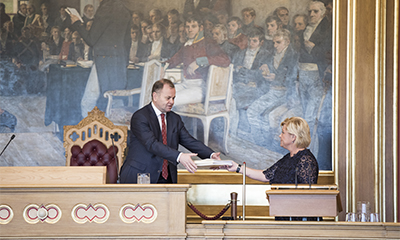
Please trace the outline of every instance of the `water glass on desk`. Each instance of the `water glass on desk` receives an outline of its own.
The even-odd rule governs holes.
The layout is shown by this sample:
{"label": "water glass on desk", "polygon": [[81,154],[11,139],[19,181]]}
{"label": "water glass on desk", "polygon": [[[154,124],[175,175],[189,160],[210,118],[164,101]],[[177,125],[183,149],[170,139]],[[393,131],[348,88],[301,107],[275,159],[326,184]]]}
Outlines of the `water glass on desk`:
{"label": "water glass on desk", "polygon": [[346,215],[346,221],[349,222],[354,222],[358,221],[358,217],[356,213],[352,212],[348,212]]}
{"label": "water glass on desk", "polygon": [[140,184],[150,184],[150,173],[138,173],[137,176],[137,183]]}
{"label": "water glass on desk", "polygon": [[380,217],[379,213],[370,213],[370,222],[380,222]]}

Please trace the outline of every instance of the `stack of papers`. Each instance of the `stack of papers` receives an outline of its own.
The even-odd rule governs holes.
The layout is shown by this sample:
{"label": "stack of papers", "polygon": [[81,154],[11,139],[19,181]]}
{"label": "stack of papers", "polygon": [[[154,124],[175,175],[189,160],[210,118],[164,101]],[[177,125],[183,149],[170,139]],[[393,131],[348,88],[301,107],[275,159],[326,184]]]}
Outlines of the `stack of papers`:
{"label": "stack of papers", "polygon": [[232,161],[230,160],[219,160],[209,159],[206,159],[202,160],[197,160],[193,162],[199,167],[210,167],[227,166],[232,166]]}

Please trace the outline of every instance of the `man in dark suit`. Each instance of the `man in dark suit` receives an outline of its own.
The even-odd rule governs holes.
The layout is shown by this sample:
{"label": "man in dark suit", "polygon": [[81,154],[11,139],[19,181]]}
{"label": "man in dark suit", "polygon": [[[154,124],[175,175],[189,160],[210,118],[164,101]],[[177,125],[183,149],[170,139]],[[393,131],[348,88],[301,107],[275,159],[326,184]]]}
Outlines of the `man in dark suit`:
{"label": "man in dark suit", "polygon": [[129,45],[131,41],[130,35],[131,17],[131,13],[125,5],[124,1],[118,0],[103,0],[96,12],[93,24],[89,31],[87,31],[84,24],[80,22],[76,16],[72,15],[71,18],[74,30],[78,31],[86,43],[93,48],[94,56],[94,62],[96,66],[100,92],[96,103],[93,99],[87,101],[94,101],[100,110],[105,110],[107,105],[107,99],[103,97],[104,92],[111,90],[120,90],[126,88],[127,81],[126,68],[128,64],[129,54]]}
{"label": "man in dark suit", "polygon": [[[191,158],[197,155],[201,158],[211,158],[220,160],[220,153],[216,153],[202,143],[191,136],[186,129],[179,115],[171,111],[174,104],[175,94],[176,93],[174,85],[170,80],[162,79],[154,83],[152,90],[152,102],[134,113],[131,120],[131,134],[128,155],[121,170],[120,179],[120,183],[137,183],[137,173],[150,173],[150,179],[151,183],[177,183],[177,166],[180,162],[189,172],[194,173],[197,167]],[[179,144],[183,146],[194,153],[182,153],[177,150]],[[162,132],[166,128],[166,134],[165,139]]]}

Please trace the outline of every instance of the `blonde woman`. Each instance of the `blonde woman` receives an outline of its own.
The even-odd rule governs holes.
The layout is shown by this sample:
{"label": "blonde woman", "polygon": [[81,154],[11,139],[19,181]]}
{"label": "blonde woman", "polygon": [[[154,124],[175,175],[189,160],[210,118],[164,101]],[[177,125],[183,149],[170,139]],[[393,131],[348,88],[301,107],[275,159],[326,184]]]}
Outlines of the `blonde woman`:
{"label": "blonde woman", "polygon": [[[307,123],[303,118],[297,117],[286,118],[281,124],[282,130],[280,136],[280,146],[288,150],[290,152],[269,168],[265,170],[258,170],[246,167],[246,176],[256,180],[272,183],[287,184],[294,184],[297,175],[297,183],[309,183],[316,184],[318,179],[318,172],[319,170],[317,160],[307,147],[309,146],[311,141],[309,125]],[[243,169],[240,164],[233,162],[232,167],[224,166],[224,168],[231,172],[243,173]]]}

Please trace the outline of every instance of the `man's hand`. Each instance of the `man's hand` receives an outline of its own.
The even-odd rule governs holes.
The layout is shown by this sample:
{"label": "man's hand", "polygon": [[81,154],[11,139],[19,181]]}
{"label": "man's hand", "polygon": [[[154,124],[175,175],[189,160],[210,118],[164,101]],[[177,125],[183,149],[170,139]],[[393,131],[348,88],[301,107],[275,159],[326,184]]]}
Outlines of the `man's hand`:
{"label": "man's hand", "polygon": [[196,156],[198,155],[194,153],[182,153],[179,159],[179,162],[191,173],[192,173],[196,172],[197,168],[197,165],[193,162],[194,161],[190,158]]}
{"label": "man's hand", "polygon": [[71,23],[72,24],[76,22],[76,21],[80,21],[78,16],[71,14],[70,13]]}
{"label": "man's hand", "polygon": [[220,152],[216,152],[211,155],[211,159],[220,160],[221,160],[220,156]]}
{"label": "man's hand", "polygon": [[195,75],[195,72],[199,67],[196,62],[195,60],[194,62],[193,62],[188,66],[187,70],[188,74],[192,76]]}
{"label": "man's hand", "polygon": [[305,43],[304,41],[305,47],[309,54],[311,51],[315,46],[315,44],[314,43],[309,41],[305,41]]}

